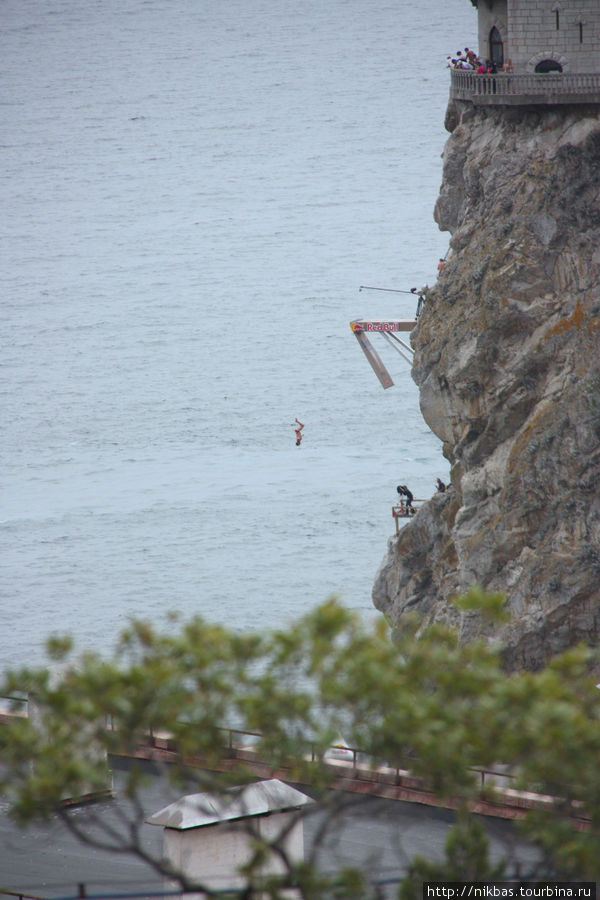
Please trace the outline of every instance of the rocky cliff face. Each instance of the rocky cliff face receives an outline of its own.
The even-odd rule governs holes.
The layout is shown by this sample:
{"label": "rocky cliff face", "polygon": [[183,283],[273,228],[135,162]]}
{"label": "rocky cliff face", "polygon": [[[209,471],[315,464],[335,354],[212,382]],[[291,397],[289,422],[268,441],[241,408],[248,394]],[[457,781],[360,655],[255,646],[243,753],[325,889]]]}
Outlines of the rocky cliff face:
{"label": "rocky cliff face", "polygon": [[[582,639],[594,642],[600,637],[600,109],[482,109],[451,102],[445,123],[451,134],[444,152],[443,182],[434,215],[441,229],[451,232],[450,257],[411,337],[415,351],[413,377],[419,386],[422,415],[443,443],[443,452],[451,465],[451,490],[433,497],[390,543],[373,588],[373,603],[399,628],[408,612],[417,612],[425,623],[440,619],[456,624],[464,640],[483,633],[504,643],[507,666],[537,668],[556,652]],[[478,614],[459,614],[450,601],[474,583],[507,594],[511,623],[489,632]]]}

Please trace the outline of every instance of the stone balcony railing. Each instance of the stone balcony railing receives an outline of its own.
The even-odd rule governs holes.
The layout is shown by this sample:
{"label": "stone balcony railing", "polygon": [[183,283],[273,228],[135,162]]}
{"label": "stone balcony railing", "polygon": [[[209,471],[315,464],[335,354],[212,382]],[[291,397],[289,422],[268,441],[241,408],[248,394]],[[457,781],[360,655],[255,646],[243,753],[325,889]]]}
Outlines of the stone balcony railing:
{"label": "stone balcony railing", "polygon": [[600,104],[600,73],[576,74],[555,73],[539,74],[510,74],[480,75],[472,71],[451,69],[450,99],[470,101],[476,105],[521,105]]}

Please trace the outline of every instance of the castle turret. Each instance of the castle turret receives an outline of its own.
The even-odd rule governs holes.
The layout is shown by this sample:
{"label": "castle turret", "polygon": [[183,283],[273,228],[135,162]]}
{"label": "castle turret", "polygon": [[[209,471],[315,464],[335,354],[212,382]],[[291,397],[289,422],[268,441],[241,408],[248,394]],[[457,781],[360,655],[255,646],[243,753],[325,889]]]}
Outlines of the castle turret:
{"label": "castle turret", "polygon": [[477,6],[479,55],[482,60],[491,62],[495,70],[492,76],[461,70],[452,70],[451,98],[461,100],[470,100],[476,104],[520,105],[600,103],[600,2],[596,0],[471,0]]}

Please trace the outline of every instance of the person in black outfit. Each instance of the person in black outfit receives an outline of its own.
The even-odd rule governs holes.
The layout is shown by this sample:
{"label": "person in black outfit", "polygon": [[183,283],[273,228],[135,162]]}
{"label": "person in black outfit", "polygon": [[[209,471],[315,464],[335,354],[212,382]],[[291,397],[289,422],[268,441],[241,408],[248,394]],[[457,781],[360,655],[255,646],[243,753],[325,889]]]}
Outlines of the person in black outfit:
{"label": "person in black outfit", "polygon": [[412,508],[413,495],[406,485],[398,485],[397,488],[397,493],[402,496],[406,497],[406,503],[407,511],[409,507]]}
{"label": "person in black outfit", "polygon": [[445,492],[446,489],[446,485],[442,482],[440,478],[438,476],[437,481],[437,491],[440,492]]}

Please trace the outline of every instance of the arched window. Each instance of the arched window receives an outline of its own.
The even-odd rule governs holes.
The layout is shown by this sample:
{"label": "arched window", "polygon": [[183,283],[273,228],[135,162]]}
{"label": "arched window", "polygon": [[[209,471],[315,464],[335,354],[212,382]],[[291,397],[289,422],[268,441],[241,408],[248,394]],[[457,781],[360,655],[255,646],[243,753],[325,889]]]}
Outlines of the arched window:
{"label": "arched window", "polygon": [[497,27],[495,26],[490,30],[489,41],[489,56],[491,61],[495,64],[498,69],[502,68],[504,64],[504,60],[503,43],[501,35]]}
{"label": "arched window", "polygon": [[535,73],[549,73],[553,72],[562,73],[563,70],[561,64],[554,60],[550,59],[544,59],[537,64],[535,68]]}

